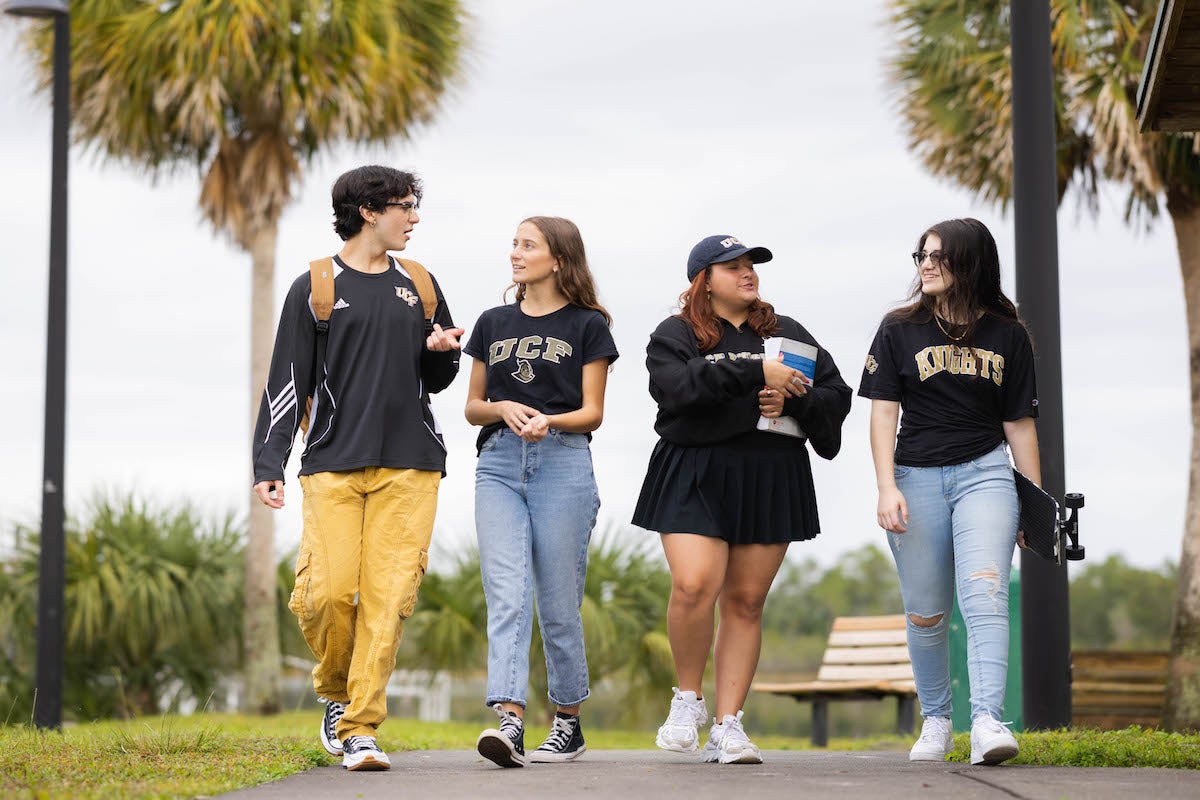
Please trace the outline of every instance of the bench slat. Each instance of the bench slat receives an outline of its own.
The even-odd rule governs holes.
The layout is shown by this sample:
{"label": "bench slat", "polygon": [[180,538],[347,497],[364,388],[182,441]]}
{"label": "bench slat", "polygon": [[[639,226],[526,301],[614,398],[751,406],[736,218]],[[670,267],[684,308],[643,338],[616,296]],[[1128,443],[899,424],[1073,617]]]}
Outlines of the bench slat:
{"label": "bench slat", "polygon": [[891,630],[907,628],[904,614],[897,615],[850,617],[839,617],[834,620],[832,626],[833,631]]}
{"label": "bench slat", "polygon": [[856,646],[897,645],[907,645],[906,632],[903,628],[895,630],[838,631],[831,632],[827,646],[839,647]]}
{"label": "bench slat", "polygon": [[799,699],[824,694],[849,696],[858,693],[866,693],[872,696],[881,694],[900,695],[912,695],[916,693],[915,683],[911,680],[875,681],[816,681],[777,683],[756,683],[751,687],[757,691],[795,696]]}
{"label": "bench slat", "polygon": [[860,647],[844,648],[831,646],[825,652],[823,664],[886,664],[903,663],[909,661],[908,646],[875,647]]}
{"label": "bench slat", "polygon": [[903,664],[865,665],[822,665],[817,676],[818,681],[878,680],[900,680],[913,678],[913,672],[911,663]]}

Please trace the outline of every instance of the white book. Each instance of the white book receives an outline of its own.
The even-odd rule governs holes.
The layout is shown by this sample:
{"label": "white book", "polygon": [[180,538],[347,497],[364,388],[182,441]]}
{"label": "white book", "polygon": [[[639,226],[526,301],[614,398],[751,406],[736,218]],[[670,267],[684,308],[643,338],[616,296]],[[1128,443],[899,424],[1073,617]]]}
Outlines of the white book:
{"label": "white book", "polygon": [[[816,347],[799,341],[784,337],[766,337],[764,341],[764,359],[776,359],[782,351],[784,364],[802,373],[811,387],[815,373],[815,364],[818,352]],[[800,438],[808,438],[796,419],[789,416],[770,418],[760,417],[756,425],[757,429]]]}

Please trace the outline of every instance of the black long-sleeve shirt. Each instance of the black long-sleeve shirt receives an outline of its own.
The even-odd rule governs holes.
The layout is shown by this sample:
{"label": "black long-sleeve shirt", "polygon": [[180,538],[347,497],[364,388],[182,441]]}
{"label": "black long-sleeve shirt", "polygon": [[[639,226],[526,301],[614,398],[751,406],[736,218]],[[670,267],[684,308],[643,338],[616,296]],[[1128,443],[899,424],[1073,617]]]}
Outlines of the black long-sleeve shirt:
{"label": "black long-sleeve shirt", "polygon": [[[306,397],[314,397],[299,474],[353,470],[373,466],[399,469],[408,468],[445,472],[445,445],[430,406],[430,395],[448,387],[458,372],[459,351],[435,352],[427,350],[423,307],[412,279],[394,262],[384,273],[372,274],[351,269],[335,256],[335,304],[329,322],[325,362],[317,366],[315,316],[311,306],[311,279],[307,271],[294,281],[283,305],[271,366],[255,430],[253,446],[254,481],[281,480],[305,411]],[[445,328],[454,326],[438,282],[433,281],[439,305],[433,320]]]}
{"label": "black long-sleeve shirt", "polygon": [[[650,375],[650,393],[660,407],[654,429],[667,441],[686,446],[714,444],[755,430],[760,414],[757,394],[764,384],[762,362],[764,342],[747,324],[739,328],[722,319],[722,339],[710,351],[700,352],[690,326],[680,317],[669,317],[652,333],[647,350],[647,365]],[[796,320],[780,315],[776,334],[818,347],[813,384],[804,396],[785,400],[783,414],[796,418],[816,453],[829,460],[840,450],[842,423],[849,410],[852,392],[842,378],[832,357]]]}

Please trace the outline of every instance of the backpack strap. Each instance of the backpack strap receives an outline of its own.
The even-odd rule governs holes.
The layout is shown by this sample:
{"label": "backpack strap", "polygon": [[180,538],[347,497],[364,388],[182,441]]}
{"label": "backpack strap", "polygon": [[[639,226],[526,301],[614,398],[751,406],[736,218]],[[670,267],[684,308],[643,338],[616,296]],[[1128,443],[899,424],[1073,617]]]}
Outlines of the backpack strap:
{"label": "backpack strap", "polygon": [[[316,318],[315,325],[316,329],[315,348],[312,377],[312,383],[314,394],[317,387],[317,375],[325,360],[327,351],[329,322],[335,301],[334,274],[332,256],[310,262],[311,296],[312,308]],[[309,396],[306,400],[305,412],[300,426],[303,432],[307,434],[310,419],[313,397]]]}
{"label": "backpack strap", "polygon": [[432,322],[438,305],[437,298],[432,279],[427,270],[418,261],[396,258],[398,262],[413,281],[423,306],[427,331],[432,331]]}

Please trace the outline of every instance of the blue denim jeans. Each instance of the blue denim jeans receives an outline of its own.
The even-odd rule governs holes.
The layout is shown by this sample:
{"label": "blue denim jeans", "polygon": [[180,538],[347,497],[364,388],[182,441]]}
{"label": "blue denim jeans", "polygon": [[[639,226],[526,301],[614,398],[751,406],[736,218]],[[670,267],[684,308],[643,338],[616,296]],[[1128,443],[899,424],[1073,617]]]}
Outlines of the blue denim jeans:
{"label": "blue denim jeans", "polygon": [[526,703],[534,596],[545,651],[549,701],[560,706],[573,706],[587,699],[590,693],[581,614],[589,540],[600,506],[587,436],[553,430],[540,442],[530,444],[505,428],[490,436],[482,447],[476,471],[476,524],[482,576],[488,612],[488,664],[487,705],[499,702]]}
{"label": "blue denim jeans", "polygon": [[[985,714],[1001,719],[1007,673],[1009,642],[1009,577],[1018,526],[1019,506],[1007,450],[1003,444],[973,461],[945,467],[895,467],[896,482],[908,505],[907,533],[887,535],[896,562],[908,621],[907,637],[922,714],[926,717],[951,715],[948,630],[955,590],[967,630],[968,671],[973,718]],[[912,616],[940,619],[933,627],[914,624]]]}

